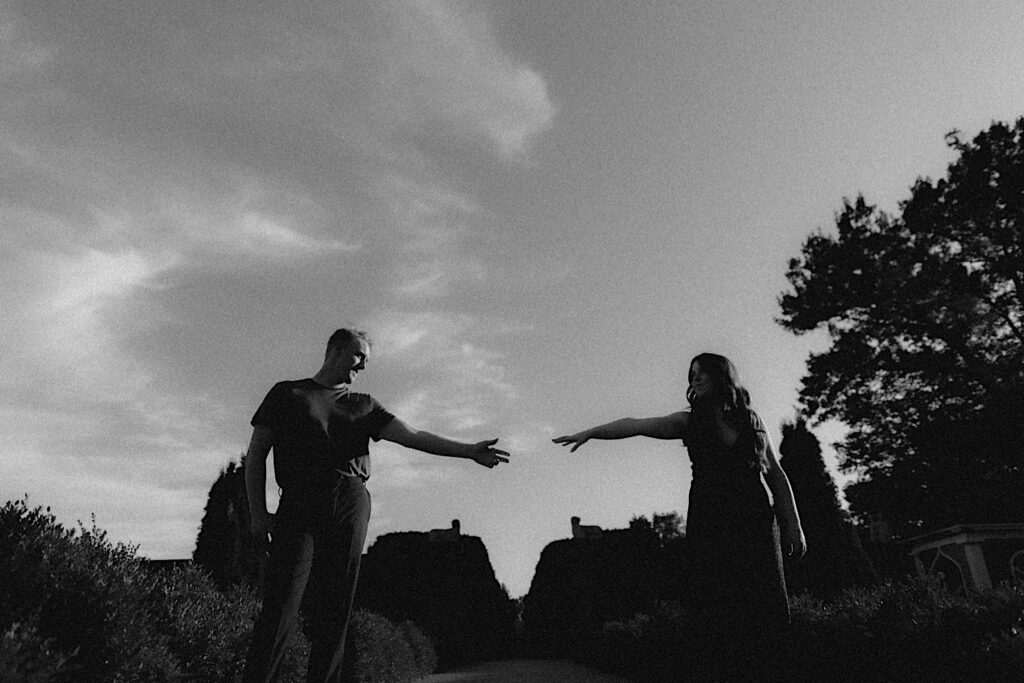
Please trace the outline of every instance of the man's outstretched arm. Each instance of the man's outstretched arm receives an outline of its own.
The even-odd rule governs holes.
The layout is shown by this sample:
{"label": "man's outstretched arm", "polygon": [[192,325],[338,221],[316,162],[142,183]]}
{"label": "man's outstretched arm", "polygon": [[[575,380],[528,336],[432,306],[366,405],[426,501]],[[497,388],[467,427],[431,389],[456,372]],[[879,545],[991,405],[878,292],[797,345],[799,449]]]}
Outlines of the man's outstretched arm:
{"label": "man's outstretched arm", "polygon": [[492,468],[502,462],[509,463],[509,453],[493,447],[498,442],[497,438],[473,443],[459,442],[425,431],[413,429],[399,419],[394,417],[381,432],[380,438],[409,448],[436,455],[451,457],[472,459],[481,465]]}
{"label": "man's outstretched arm", "polygon": [[273,516],[267,511],[266,500],[266,461],[273,445],[274,437],[273,431],[266,427],[255,426],[245,458],[245,481],[251,521],[251,530],[254,537],[266,542],[268,533],[273,533]]}

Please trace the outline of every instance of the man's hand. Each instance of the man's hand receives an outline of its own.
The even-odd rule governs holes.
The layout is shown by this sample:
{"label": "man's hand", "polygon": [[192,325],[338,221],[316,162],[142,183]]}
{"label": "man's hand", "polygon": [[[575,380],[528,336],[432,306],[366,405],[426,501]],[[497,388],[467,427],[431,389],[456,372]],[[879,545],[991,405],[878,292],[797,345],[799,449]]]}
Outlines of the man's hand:
{"label": "man's hand", "polygon": [[261,511],[251,515],[251,522],[250,529],[253,536],[258,542],[266,543],[269,539],[268,536],[273,534],[274,530],[274,516],[266,511]]}
{"label": "man's hand", "polygon": [[500,463],[508,463],[510,454],[507,452],[493,447],[499,439],[495,438],[490,440],[481,441],[470,446],[470,457],[481,465],[490,468],[494,467]]}

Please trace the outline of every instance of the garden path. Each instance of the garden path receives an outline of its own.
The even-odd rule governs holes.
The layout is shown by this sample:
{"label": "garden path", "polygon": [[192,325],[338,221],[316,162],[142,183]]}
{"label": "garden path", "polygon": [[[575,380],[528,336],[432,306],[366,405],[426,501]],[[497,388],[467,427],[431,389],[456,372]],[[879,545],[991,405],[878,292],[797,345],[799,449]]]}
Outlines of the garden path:
{"label": "garden path", "polygon": [[509,660],[474,664],[460,668],[455,671],[431,675],[423,679],[426,683],[626,683],[626,679],[610,674],[599,672],[568,660]]}

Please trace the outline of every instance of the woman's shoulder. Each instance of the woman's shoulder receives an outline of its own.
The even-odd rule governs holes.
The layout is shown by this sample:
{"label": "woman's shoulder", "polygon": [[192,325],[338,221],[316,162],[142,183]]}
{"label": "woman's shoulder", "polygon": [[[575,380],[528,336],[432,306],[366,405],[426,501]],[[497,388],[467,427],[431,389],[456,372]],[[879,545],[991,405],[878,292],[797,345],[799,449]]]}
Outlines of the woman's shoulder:
{"label": "woman's shoulder", "polygon": [[684,446],[689,448],[691,444],[694,431],[695,421],[693,409],[686,409],[675,414],[678,420],[681,437]]}
{"label": "woman's shoulder", "polygon": [[685,436],[686,431],[689,430],[694,419],[692,409],[686,409],[672,414],[672,417],[679,426]]}

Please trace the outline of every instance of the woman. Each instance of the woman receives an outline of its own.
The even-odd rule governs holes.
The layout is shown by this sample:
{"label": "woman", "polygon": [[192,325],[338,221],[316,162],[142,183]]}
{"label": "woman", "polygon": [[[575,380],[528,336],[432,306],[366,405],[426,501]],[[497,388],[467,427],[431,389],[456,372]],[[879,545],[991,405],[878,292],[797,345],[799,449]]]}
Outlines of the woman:
{"label": "woman", "polygon": [[[789,624],[789,606],[784,581],[781,550],[801,556],[807,548],[788,478],[779,464],[770,437],[761,419],[750,407],[749,393],[739,384],[737,370],[726,357],[704,352],[693,359],[689,368],[687,398],[692,409],[660,417],[621,419],[552,440],[574,451],[591,439],[618,439],[641,436],[663,439],[682,439],[693,465],[686,530],[686,539],[694,570],[692,577],[694,621],[705,635],[725,637],[734,644],[764,644]],[[764,481],[771,492],[774,508],[765,488]]]}

